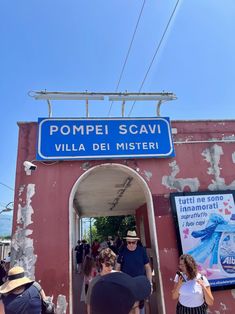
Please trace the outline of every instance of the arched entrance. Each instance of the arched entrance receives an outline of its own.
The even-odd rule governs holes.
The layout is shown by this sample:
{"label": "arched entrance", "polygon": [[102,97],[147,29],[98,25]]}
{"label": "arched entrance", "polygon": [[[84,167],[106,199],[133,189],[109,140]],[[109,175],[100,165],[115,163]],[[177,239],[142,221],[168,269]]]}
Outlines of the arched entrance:
{"label": "arched entrance", "polygon": [[[162,283],[159,265],[159,256],[155,220],[152,196],[151,192],[146,182],[138,171],[124,165],[116,163],[106,163],[90,168],[82,175],[78,179],[72,188],[69,200],[69,223],[70,235],[69,239],[70,255],[70,314],[73,314],[73,283],[73,249],[76,243],[78,232],[79,219],[83,217],[110,216],[127,215],[131,214],[135,215],[137,208],[146,203],[146,206],[151,246],[151,252],[154,271],[154,276],[156,283],[156,291],[152,297],[154,304],[155,312],[164,314],[165,312]],[[143,232],[143,225],[140,225],[140,232]]]}

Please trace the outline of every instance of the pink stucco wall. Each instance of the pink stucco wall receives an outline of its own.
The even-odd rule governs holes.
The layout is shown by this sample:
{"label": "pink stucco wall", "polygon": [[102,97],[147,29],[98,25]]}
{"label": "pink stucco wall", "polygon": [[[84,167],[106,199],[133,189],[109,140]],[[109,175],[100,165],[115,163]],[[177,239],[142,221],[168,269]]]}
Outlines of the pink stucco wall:
{"label": "pink stucco wall", "polygon": [[[35,160],[36,150],[37,123],[19,123],[19,139],[16,174],[13,246],[12,255],[16,262],[22,264],[28,271],[29,275],[35,275],[36,279],[40,280],[48,295],[54,295],[55,302],[60,294],[62,304],[69,301],[69,240],[69,195],[74,184],[77,180],[86,170],[83,161],[63,161],[47,164],[37,162],[38,169],[29,176],[24,172],[23,161],[28,160]],[[235,189],[235,135],[235,121],[178,121],[172,122],[172,127],[178,130],[174,137],[176,157],[168,159],[139,159],[114,161],[126,165],[134,169],[138,167],[140,173],[146,181],[151,191],[153,199],[160,260],[160,265],[163,282],[163,288],[167,314],[174,313],[175,303],[171,299],[172,280],[174,276],[178,261],[178,254],[176,234],[169,199],[169,193],[173,192]],[[235,290],[214,291],[215,303],[212,309],[218,313],[233,313],[235,306]],[[101,161],[88,161],[88,168],[104,163]]]}

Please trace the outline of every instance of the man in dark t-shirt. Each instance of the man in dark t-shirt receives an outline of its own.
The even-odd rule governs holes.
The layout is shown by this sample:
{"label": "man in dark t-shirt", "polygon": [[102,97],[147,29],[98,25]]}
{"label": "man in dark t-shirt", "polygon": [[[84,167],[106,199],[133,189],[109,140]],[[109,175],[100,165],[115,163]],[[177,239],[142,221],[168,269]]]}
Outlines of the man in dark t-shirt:
{"label": "man in dark t-shirt", "polygon": [[[137,244],[140,239],[137,235],[135,231],[128,231],[127,234],[126,241],[127,245],[122,247],[119,252],[116,266],[116,270],[121,271],[133,277],[136,277],[142,275],[146,275],[152,288],[152,272],[148,257],[146,251],[144,247]],[[144,313],[144,309],[142,306],[140,313]]]}
{"label": "man in dark t-shirt", "polygon": [[40,292],[33,284],[34,281],[28,278],[24,274],[24,268],[16,266],[9,270],[8,275],[8,280],[4,284],[0,286],[0,293],[2,301],[4,306],[5,314],[41,314],[42,308],[41,303],[41,297],[45,296],[44,291]]}
{"label": "man in dark t-shirt", "polygon": [[38,291],[36,287],[31,283],[21,287],[21,292],[19,289],[18,292],[20,292],[16,294],[16,292],[12,292],[6,295],[7,296],[2,295],[2,301],[4,305],[5,313],[8,314],[40,314],[41,312],[41,299]]}
{"label": "man in dark t-shirt", "polygon": [[131,244],[127,244],[127,246],[123,247],[122,251],[119,254],[117,261],[118,264],[119,262],[121,266],[120,270],[125,273],[133,277],[146,274],[146,264],[148,268],[149,260],[147,256],[145,248],[138,245],[137,244],[135,250],[129,250],[128,247]]}
{"label": "man in dark t-shirt", "polygon": [[137,236],[135,231],[128,231],[127,235],[126,240],[127,245],[122,248],[119,253],[117,261],[116,270],[118,270],[126,273],[133,277],[135,277],[141,275],[146,275],[150,282],[151,285],[152,283],[152,272],[148,257],[146,251],[146,249],[142,246],[138,245],[138,240],[141,240]]}

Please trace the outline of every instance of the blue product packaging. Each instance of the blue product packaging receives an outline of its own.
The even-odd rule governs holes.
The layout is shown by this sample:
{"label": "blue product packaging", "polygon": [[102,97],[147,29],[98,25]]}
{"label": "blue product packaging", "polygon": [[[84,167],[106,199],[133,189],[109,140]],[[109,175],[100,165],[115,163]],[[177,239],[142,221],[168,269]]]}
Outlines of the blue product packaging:
{"label": "blue product packaging", "polygon": [[235,277],[235,214],[232,214],[230,221],[226,226],[225,230],[222,234],[220,241],[218,255],[218,259],[221,271],[223,271],[226,275],[227,276]]}

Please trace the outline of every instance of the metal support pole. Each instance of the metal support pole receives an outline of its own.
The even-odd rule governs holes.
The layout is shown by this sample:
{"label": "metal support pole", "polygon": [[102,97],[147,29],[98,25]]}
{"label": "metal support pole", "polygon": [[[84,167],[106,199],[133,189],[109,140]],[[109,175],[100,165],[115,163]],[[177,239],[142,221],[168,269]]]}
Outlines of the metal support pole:
{"label": "metal support pole", "polygon": [[81,217],[80,222],[80,233],[81,231],[80,236],[81,241],[83,238],[83,220]]}
{"label": "metal support pole", "polygon": [[86,118],[90,117],[89,116],[89,108],[88,99],[86,99]]}
{"label": "metal support pole", "polygon": [[49,118],[53,117],[52,116],[52,107],[50,102],[51,101],[47,99],[48,106]]}
{"label": "metal support pole", "polygon": [[91,222],[92,218],[90,216],[90,244],[92,244],[92,227]]}
{"label": "metal support pole", "polygon": [[162,100],[159,100],[157,104],[157,116],[160,117],[160,107],[162,103]]}
{"label": "metal support pole", "polygon": [[123,100],[122,105],[122,117],[126,116],[125,115],[125,100]]}

